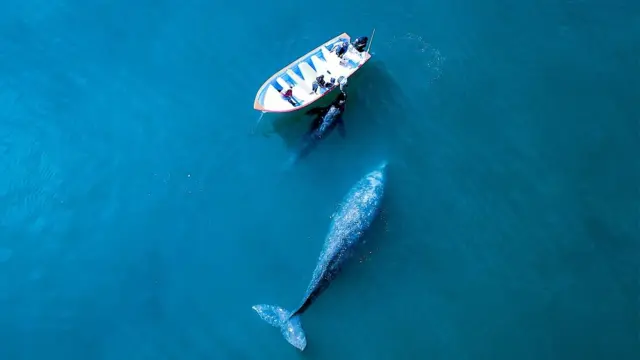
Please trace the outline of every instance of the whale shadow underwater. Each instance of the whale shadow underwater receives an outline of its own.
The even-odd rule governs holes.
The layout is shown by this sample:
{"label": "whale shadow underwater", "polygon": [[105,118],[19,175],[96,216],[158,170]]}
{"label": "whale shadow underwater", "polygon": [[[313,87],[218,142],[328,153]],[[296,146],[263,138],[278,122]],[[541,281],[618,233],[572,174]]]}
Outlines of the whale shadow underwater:
{"label": "whale shadow underwater", "polygon": [[300,317],[329,286],[356,251],[357,247],[362,241],[364,232],[369,228],[379,213],[385,190],[387,166],[386,162],[367,174],[356,183],[342,200],[334,214],[317,263],[310,282],[300,304],[295,310],[291,311],[276,305],[259,304],[252,307],[264,321],[280,329],[283,336],[289,343],[301,351],[305,349],[307,343]]}

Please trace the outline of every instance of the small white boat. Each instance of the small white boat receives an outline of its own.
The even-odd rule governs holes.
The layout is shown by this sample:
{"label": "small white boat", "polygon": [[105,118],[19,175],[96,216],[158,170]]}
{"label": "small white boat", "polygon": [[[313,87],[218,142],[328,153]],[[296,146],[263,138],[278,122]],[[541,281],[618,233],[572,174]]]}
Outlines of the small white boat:
{"label": "small white boat", "polygon": [[[271,77],[261,86],[256,95],[254,103],[254,109],[264,112],[277,112],[281,113],[296,111],[308,106],[332,91],[341,79],[346,80],[368,61],[371,57],[369,50],[359,52],[351,43],[351,39],[348,34],[344,33],[321,45],[279,71]],[[333,84],[326,87],[316,85],[318,90],[314,91],[314,83],[319,75],[324,75],[324,81],[336,80]],[[342,44],[349,45],[345,54],[340,58],[335,51],[337,46]]]}

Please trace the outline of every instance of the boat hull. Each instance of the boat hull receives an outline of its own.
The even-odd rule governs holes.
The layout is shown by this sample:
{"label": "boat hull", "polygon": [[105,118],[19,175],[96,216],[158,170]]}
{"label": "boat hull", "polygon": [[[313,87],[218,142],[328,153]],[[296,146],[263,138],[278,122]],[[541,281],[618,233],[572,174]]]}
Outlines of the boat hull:
{"label": "boat hull", "polygon": [[[259,111],[279,113],[294,112],[307,107],[332,92],[337,86],[325,88],[321,87],[314,93],[313,84],[317,76],[324,75],[326,81],[343,77],[347,79],[363,66],[372,56],[367,52],[359,52],[351,46],[341,60],[333,51],[335,46],[345,41],[350,44],[351,40],[349,34],[343,33],[324,43],[301,57],[282,69],[265,81],[258,91],[254,101],[254,109]],[[292,89],[292,96],[290,100],[282,94],[288,89]]]}

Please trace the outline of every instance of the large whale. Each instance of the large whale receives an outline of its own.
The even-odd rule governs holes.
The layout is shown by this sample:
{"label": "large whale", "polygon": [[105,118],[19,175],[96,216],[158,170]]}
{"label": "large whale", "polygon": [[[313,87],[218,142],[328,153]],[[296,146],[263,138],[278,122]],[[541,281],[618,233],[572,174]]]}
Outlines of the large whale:
{"label": "large whale", "polygon": [[383,197],[386,178],[386,162],[379,167],[365,176],[357,183],[351,189],[345,197],[334,215],[314,272],[300,306],[292,312],[276,305],[256,304],[252,308],[258,313],[261,318],[270,324],[281,329],[282,334],[290,344],[302,351],[306,346],[306,337],[300,321],[300,317],[327,287],[340,271],[342,266],[352,253],[355,246],[359,243],[363,233],[371,224],[377,215]]}
{"label": "large whale", "polygon": [[305,113],[308,115],[316,115],[308,132],[303,137],[300,148],[292,161],[296,162],[306,156],[316,147],[320,140],[326,138],[337,126],[343,138],[345,135],[344,123],[342,117],[345,109],[346,99],[346,93],[341,92],[329,106],[313,108]]}

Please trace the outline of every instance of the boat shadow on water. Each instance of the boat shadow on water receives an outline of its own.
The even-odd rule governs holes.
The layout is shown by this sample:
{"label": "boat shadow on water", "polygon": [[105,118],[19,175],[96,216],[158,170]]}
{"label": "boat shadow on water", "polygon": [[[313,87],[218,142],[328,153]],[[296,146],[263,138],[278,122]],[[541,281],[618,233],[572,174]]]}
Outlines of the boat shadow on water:
{"label": "boat shadow on water", "polygon": [[[345,113],[343,117],[346,124],[348,134],[355,134],[366,128],[378,125],[391,116],[395,117],[402,107],[402,100],[403,96],[401,87],[391,75],[383,63],[372,60],[350,78],[346,90],[348,97]],[[275,134],[282,138],[288,150],[292,150],[300,146],[300,140],[304,133],[308,131],[314,116],[306,115],[307,111],[315,107],[328,106],[336,97],[339,93],[339,89],[334,89],[331,93],[325,96],[312,105],[298,111],[290,113],[264,113],[256,129],[256,133],[269,137]],[[357,118],[365,119],[367,123],[352,121]]]}

